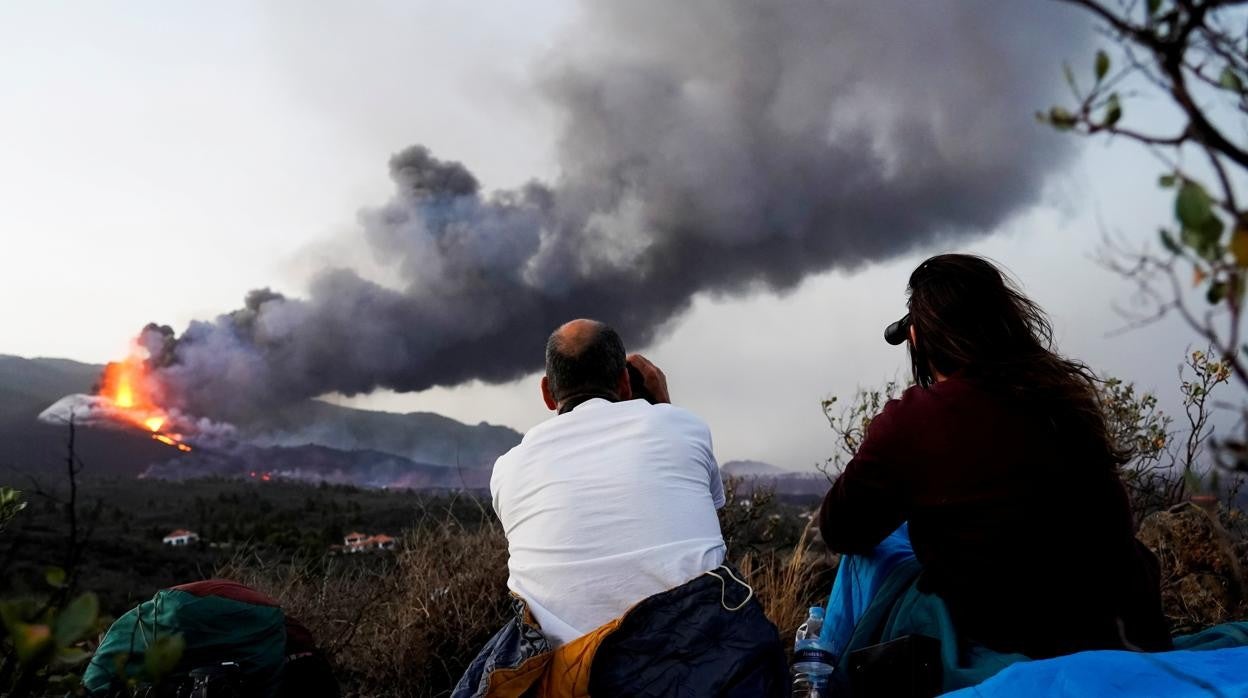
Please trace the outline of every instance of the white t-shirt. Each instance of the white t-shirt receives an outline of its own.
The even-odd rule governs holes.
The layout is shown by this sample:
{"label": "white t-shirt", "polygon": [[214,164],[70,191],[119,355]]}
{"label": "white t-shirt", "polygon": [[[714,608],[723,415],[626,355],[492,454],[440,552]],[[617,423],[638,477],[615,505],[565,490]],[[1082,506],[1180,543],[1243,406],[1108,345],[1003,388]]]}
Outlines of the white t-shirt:
{"label": "white t-shirt", "polygon": [[681,584],[722,564],[725,548],[715,510],[724,505],[723,487],[707,424],[690,412],[667,404],[652,405],[642,400],[620,402],[592,399],[529,430],[522,442],[496,461],[491,480],[493,503],[509,542],[509,588],[525,600],[547,638],[555,645],[566,643],[616,618],[643,599]]}

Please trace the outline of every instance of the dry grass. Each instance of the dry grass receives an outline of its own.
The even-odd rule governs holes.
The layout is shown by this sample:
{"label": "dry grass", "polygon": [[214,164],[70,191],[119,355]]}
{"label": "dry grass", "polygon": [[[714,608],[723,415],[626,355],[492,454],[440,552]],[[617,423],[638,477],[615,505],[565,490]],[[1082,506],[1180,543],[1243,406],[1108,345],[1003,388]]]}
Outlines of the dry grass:
{"label": "dry grass", "polygon": [[343,556],[309,565],[268,565],[254,558],[235,561],[220,573],[280,598],[287,611],[309,627],[330,655],[346,695],[404,698],[447,695],[472,657],[507,618],[506,541],[497,524],[487,523],[468,529],[451,518],[444,523],[406,534],[403,548],[392,557],[381,555]]}
{"label": "dry grass", "polygon": [[[480,520],[465,526],[447,509],[436,515],[423,514],[415,529],[403,535],[401,548],[394,554],[341,555],[302,563],[270,563],[254,555],[238,557],[217,573],[261,590],[280,600],[288,612],[308,626],[329,654],[346,695],[396,698],[446,696],[479,649],[509,617],[506,540],[497,522],[483,513]],[[767,613],[787,639],[804,619],[808,605],[824,602],[831,573],[817,535],[808,524],[794,545],[740,545],[737,549],[750,551],[732,558],[754,588]],[[767,506],[751,507],[764,523],[775,509],[768,499]]]}
{"label": "dry grass", "polygon": [[816,539],[812,524],[804,529],[791,552],[748,553],[736,562],[754,589],[768,617],[778,627],[782,639],[790,638],[805,619],[810,605],[824,605],[827,596],[829,579],[834,568],[826,563],[826,554]]}

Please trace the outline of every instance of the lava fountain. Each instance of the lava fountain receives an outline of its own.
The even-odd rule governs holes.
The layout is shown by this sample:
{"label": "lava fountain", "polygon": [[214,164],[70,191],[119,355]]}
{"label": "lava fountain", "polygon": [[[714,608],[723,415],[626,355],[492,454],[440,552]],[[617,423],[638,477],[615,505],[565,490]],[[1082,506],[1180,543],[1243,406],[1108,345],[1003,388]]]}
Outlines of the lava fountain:
{"label": "lava fountain", "polygon": [[81,425],[131,429],[136,428],[149,433],[152,439],[183,452],[191,452],[193,447],[185,442],[181,425],[190,427],[192,432],[199,433],[196,423],[177,412],[162,408],[158,398],[162,388],[149,370],[148,353],[137,340],[124,360],[107,363],[93,395],[78,394],[67,395],[39,414],[39,421],[54,424],[64,424],[72,420]]}
{"label": "lava fountain", "polygon": [[148,374],[147,351],[135,342],[127,358],[121,361],[111,362],[105,367],[97,393],[110,402],[115,416],[147,430],[155,440],[185,452],[191,451],[192,447],[184,442],[181,433],[161,429],[171,422],[169,414],[157,405],[153,397],[156,392],[152,377]]}

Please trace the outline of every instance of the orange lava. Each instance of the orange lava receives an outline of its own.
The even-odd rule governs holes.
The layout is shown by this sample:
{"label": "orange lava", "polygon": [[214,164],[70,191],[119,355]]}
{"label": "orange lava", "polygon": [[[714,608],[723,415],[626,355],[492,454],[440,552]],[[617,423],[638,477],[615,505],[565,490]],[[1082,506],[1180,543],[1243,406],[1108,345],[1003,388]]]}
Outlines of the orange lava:
{"label": "orange lava", "polygon": [[153,439],[184,452],[192,451],[192,447],[182,442],[181,435],[160,431],[168,422],[168,413],[155,404],[152,394],[151,380],[148,375],[145,351],[135,343],[125,360],[107,363],[102,378],[99,394],[112,402],[117,414],[133,424],[150,432]]}

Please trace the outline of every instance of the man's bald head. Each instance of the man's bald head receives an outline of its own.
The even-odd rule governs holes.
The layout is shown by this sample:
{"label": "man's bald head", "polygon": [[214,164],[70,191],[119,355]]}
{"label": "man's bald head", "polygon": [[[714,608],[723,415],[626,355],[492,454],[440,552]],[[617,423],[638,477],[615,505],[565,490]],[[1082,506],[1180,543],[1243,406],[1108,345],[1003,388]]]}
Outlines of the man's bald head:
{"label": "man's bald head", "polygon": [[577,319],[564,324],[551,334],[546,345],[546,374],[550,394],[560,403],[574,397],[589,395],[618,399],[620,375],[626,370],[624,345],[617,332],[605,323],[590,319]]}

